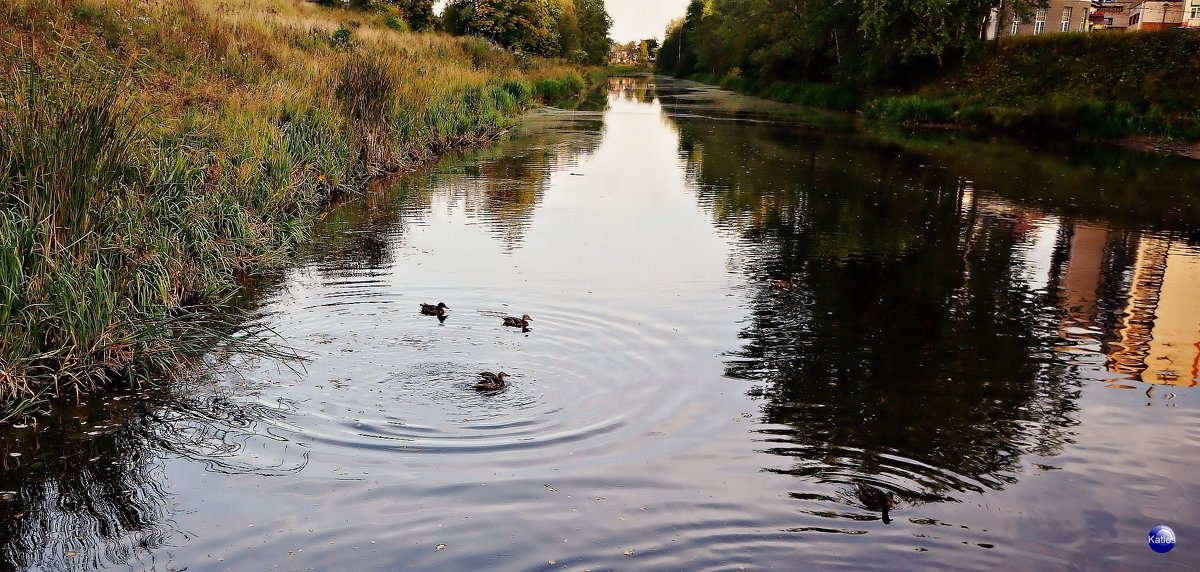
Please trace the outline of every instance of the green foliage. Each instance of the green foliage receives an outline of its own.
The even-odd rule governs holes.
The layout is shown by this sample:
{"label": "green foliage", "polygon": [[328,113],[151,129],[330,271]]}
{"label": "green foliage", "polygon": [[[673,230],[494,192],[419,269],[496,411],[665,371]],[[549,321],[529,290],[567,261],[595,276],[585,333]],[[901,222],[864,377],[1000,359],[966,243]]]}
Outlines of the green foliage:
{"label": "green foliage", "polygon": [[572,73],[562,77],[542,79],[534,83],[533,92],[536,97],[552,104],[569,100],[578,96],[582,91],[585,85],[584,79],[577,74]]}
{"label": "green foliage", "polygon": [[546,56],[558,56],[582,63],[603,64],[607,58],[609,42],[607,35],[612,23],[601,0],[451,0],[444,9],[441,20],[441,29],[456,35],[477,35],[491,40],[508,49]]}
{"label": "green foliage", "polygon": [[584,61],[592,65],[603,65],[608,60],[608,51],[612,41],[608,36],[613,21],[606,10],[603,0],[576,0],[576,7],[579,25],[580,47],[586,54]]}
{"label": "green foliage", "polygon": [[385,20],[385,25],[386,25],[393,30],[401,32],[409,31],[409,26],[407,22],[395,16],[388,16]]}
{"label": "green foliage", "polygon": [[898,97],[889,96],[871,101],[864,108],[864,116],[873,119],[882,119],[899,123],[950,123],[956,119],[956,112],[954,106],[947,102],[927,99],[918,96]]}
{"label": "green foliage", "polygon": [[330,39],[330,43],[334,48],[342,50],[349,50],[353,48],[354,44],[351,30],[345,27],[339,27],[332,35]]}
{"label": "green foliage", "polygon": [[411,29],[419,31],[427,30],[432,28],[436,19],[433,8],[434,0],[390,0],[390,2],[398,7],[404,15],[404,17]]}
{"label": "green foliage", "polygon": [[[726,75],[730,69],[741,68],[747,77],[762,81],[834,82],[865,87],[899,83],[927,76],[927,70],[943,69],[982,49],[981,28],[994,6],[993,0],[884,0],[873,2],[826,2],[814,0],[692,0],[682,21],[669,27],[658,60],[658,71],[682,76],[699,72]],[[1010,5],[1020,7],[1043,4],[1045,0],[1008,0]]]}

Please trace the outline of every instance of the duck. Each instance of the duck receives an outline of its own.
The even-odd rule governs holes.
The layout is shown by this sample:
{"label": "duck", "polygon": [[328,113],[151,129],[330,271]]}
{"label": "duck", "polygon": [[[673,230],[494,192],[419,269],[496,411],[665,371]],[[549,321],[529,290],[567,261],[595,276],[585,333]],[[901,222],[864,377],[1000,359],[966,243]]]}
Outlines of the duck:
{"label": "duck", "polygon": [[783,280],[774,279],[770,280],[770,288],[778,290],[784,290],[792,288],[796,280],[797,276],[793,275],[788,278]]}
{"label": "duck", "polygon": [[888,524],[891,520],[888,515],[889,510],[896,506],[896,500],[893,492],[885,492],[860,481],[855,483],[856,493],[858,498],[868,510],[877,511],[881,511],[883,523]]}
{"label": "duck", "polygon": [[519,327],[526,331],[529,327],[529,323],[532,319],[527,313],[520,318],[510,317],[504,317],[503,322],[504,326],[515,327]]}
{"label": "duck", "polygon": [[492,391],[501,389],[506,385],[505,380],[509,375],[502,371],[498,373],[482,372],[479,375],[483,380],[475,385],[475,389],[481,391]]}
{"label": "duck", "polygon": [[421,308],[421,314],[426,315],[445,316],[445,310],[450,308],[440,301],[437,305],[422,303],[420,304]]}

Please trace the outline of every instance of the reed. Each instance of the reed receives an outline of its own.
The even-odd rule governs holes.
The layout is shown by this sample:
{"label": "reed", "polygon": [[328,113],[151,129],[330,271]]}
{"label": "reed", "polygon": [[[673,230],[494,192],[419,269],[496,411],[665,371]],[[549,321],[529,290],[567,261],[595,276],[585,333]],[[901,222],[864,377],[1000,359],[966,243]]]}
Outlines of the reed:
{"label": "reed", "polygon": [[557,82],[577,92],[583,80],[576,69],[556,62],[519,57],[481,40],[409,31],[396,10],[352,11],[287,0],[242,0],[233,4],[195,0],[11,0],[0,5],[0,336],[0,400],[6,409],[23,408],[42,396],[80,394],[116,380],[138,383],[165,378],[201,363],[203,352],[239,332],[236,326],[215,323],[215,314],[196,310],[228,298],[238,286],[236,277],[284,265],[325,205],[339,195],[360,191],[372,177],[408,170],[436,155],[495,137],[541,96],[559,95],[536,87]]}

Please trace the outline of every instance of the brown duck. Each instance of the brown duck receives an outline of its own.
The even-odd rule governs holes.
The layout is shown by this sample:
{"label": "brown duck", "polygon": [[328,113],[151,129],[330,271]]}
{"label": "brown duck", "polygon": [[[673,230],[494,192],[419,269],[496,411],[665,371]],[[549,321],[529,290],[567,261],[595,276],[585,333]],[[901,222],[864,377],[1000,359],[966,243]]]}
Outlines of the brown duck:
{"label": "brown duck", "polygon": [[524,329],[529,327],[529,323],[532,319],[527,313],[520,318],[510,317],[503,317],[503,325],[510,327],[519,327]]}
{"label": "brown duck", "polygon": [[481,391],[492,391],[502,389],[506,384],[505,379],[510,376],[502,371],[498,373],[482,372],[478,375],[483,379],[475,385],[475,389]]}
{"label": "brown duck", "polygon": [[421,314],[425,315],[444,316],[446,310],[450,308],[440,301],[437,305],[422,303],[420,304],[421,310]]}
{"label": "brown duck", "polygon": [[888,514],[889,510],[896,506],[895,494],[891,492],[886,492],[861,482],[855,482],[856,494],[861,503],[869,510],[882,512],[882,519],[885,524],[892,522]]}

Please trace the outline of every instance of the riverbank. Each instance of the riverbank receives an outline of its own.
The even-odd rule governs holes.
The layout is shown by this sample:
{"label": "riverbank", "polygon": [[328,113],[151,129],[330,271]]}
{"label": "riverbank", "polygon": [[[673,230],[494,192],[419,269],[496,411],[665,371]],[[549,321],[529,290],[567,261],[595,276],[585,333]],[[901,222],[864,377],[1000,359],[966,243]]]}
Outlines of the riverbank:
{"label": "riverbank", "polygon": [[1006,38],[1000,52],[982,54],[958,69],[944,73],[910,89],[884,91],[829,84],[807,84],[754,80],[734,75],[696,74],[688,78],[771,100],[857,112],[870,119],[931,127],[1009,133],[1021,136],[1080,137],[1121,141],[1131,137],[1151,138],[1162,149],[1187,148],[1187,142],[1200,141],[1200,57],[1200,30],[1166,30],[1154,32],[1074,34],[1057,34],[1034,37]]}
{"label": "riverbank", "polygon": [[224,299],[237,289],[237,277],[281,266],[329,202],[379,176],[404,171],[441,154],[492,139],[538,101],[570,97],[596,79],[576,68],[513,54],[480,39],[407,32],[394,11],[348,11],[283,0],[249,0],[231,5],[189,1],[79,0],[15,0],[0,7],[0,305],[0,400],[10,412],[43,396],[80,394],[115,379],[142,382],[195,363],[221,328],[192,310]]}

